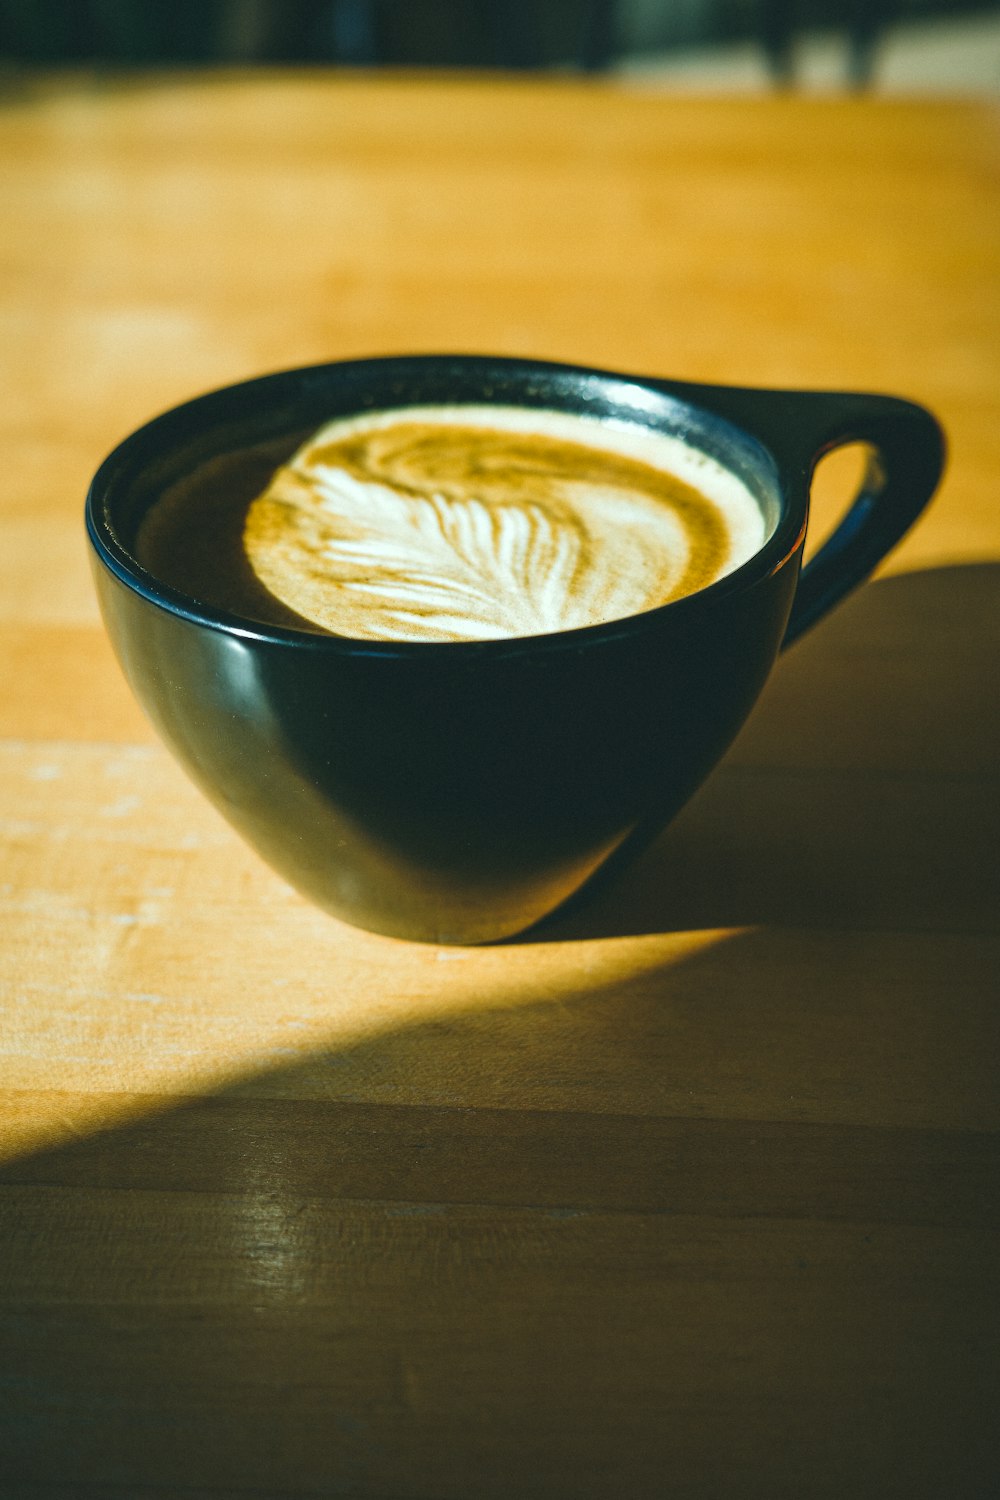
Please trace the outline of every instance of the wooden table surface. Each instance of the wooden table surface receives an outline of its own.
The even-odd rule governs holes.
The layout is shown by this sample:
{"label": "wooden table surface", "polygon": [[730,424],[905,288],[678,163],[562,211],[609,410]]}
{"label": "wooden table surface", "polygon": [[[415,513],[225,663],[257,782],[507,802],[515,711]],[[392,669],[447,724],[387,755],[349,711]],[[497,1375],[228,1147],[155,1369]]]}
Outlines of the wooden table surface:
{"label": "wooden table surface", "polygon": [[[0,1167],[0,1493],[5,1497],[351,1496],[368,1500],[980,1498],[997,1493],[998,638],[1000,634],[1000,111],[987,105],[842,99],[694,100],[577,82],[349,78],[305,75],[51,81],[0,102],[3,219],[0,790],[3,1161]],[[365,935],[314,911],[250,853],[172,764],[131,700],[102,633],[88,573],[80,512],[90,472],[131,427],[191,394],[273,368],[369,353],[450,349],[532,355],[714,382],[885,389],[927,402],[948,428],[952,461],[938,501],[881,573],[780,663],[753,718],[714,777],[651,851],[587,908],[505,947],[447,950]],[[817,479],[817,526],[827,525],[855,481],[855,455],[844,453]]]}

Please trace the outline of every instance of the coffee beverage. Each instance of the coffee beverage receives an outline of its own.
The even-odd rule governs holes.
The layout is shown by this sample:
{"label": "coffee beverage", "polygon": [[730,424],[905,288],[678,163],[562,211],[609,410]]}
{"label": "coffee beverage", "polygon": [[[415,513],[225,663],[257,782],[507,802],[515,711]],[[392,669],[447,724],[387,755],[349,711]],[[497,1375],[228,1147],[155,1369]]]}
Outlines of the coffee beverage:
{"label": "coffee beverage", "polygon": [[736,568],[760,548],[766,538],[762,510],[742,481],[707,455],[660,431],[563,412],[500,406],[404,407],[332,421],[309,438],[283,463],[267,448],[216,457],[167,493],[148,515],[137,541],[138,558],[159,578],[210,604],[274,623],[298,625],[356,639],[390,641],[462,641],[535,636],[628,617],[702,588]]}

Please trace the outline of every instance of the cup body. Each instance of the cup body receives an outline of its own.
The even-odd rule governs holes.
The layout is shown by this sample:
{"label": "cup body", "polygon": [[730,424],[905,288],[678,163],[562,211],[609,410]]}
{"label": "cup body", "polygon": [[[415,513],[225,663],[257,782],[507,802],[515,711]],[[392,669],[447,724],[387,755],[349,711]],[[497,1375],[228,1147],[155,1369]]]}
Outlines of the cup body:
{"label": "cup body", "polygon": [[[445,943],[478,943],[508,937],[531,926],[573,896],[611,857],[659,829],[683,804],[720,758],[748,714],[780,648],[797,588],[808,501],[808,462],[785,463],[763,441],[680,386],[564,366],[474,357],[414,357],[337,364],[271,376],[198,399],[158,419],[125,441],[100,468],[88,500],[88,518],[98,595],[110,636],[132,688],[164,740],[203,791],[274,869],[319,906],[354,924],[396,936]],[[205,608],[145,572],[132,552],[137,525],[163,488],[206,456],[287,432],[290,453],[303,435],[340,414],[445,402],[534,406],[630,420],[679,436],[736,471],[760,501],[769,527],[764,547],[738,570],[698,593],[627,619],[553,635],[483,642],[382,644],[259,624]]]}

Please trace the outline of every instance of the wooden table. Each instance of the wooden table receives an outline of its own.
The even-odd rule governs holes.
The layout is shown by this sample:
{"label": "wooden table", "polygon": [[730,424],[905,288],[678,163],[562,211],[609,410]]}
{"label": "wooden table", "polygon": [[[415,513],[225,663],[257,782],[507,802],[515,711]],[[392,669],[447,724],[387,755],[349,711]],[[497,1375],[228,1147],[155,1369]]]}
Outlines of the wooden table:
{"label": "wooden table", "polygon": [[[353,1496],[368,1500],[984,1498],[997,1483],[997,649],[1000,632],[1000,112],[988,106],[830,99],[684,100],[577,82],[373,79],[302,75],[53,82],[4,99],[0,111],[4,216],[1,407],[5,472],[0,568],[3,1065],[0,1492],[5,1497]],[[99,626],[81,531],[82,495],[97,461],[129,429],[170,403],[270,368],[367,353],[453,349],[526,354],[710,381],[886,389],[924,400],[947,425],[953,456],[941,497],[881,575],[782,661],[754,717],[713,779],[647,856],[588,908],[514,944],[480,950],[414,946],[350,930],[307,906],[249,852],[172,765],[130,699]],[[850,453],[820,476],[816,523],[828,524],[854,480]]]}

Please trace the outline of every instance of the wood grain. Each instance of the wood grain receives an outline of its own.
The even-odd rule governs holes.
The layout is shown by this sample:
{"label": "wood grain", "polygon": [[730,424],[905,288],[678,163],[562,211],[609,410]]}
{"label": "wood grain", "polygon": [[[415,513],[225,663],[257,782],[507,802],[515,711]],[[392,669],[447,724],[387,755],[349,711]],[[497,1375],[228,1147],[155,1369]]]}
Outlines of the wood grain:
{"label": "wood grain", "polygon": [[[0,180],[5,201],[0,398],[6,481],[0,496],[0,1079],[0,1496],[20,1500],[352,1496],[362,1500],[655,1499],[686,1500],[983,1500],[997,1489],[998,920],[1000,484],[1000,115],[989,105],[844,99],[678,99],[587,82],[301,74],[46,81],[0,103]],[[518,942],[482,950],[421,947],[353,931],[312,910],[247,851],[162,751],[119,678],[92,596],[79,513],[90,473],[117,438],[160,409],[230,379],[313,360],[422,349],[492,350],[731,383],[886,389],[924,400],[946,423],[952,459],[939,499],[879,575],[780,663],[758,709],[717,772],[648,854],[582,905]],[[857,471],[844,453],[817,476],[814,526],[829,529]]]}

